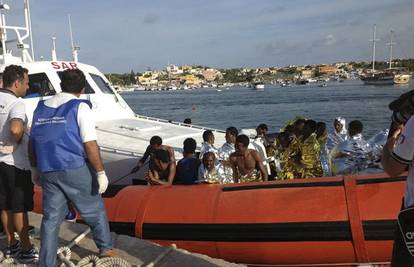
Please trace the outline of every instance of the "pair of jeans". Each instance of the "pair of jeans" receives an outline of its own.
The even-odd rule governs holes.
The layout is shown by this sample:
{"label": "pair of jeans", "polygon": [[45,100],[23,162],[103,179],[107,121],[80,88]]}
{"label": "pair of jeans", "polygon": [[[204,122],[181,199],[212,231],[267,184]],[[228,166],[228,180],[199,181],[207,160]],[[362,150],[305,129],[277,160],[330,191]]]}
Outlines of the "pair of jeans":
{"label": "pair of jeans", "polygon": [[41,173],[41,184],[43,192],[43,217],[41,227],[40,267],[55,267],[56,265],[59,228],[65,217],[68,211],[68,201],[70,201],[78,211],[85,222],[91,228],[95,242],[101,253],[112,248],[112,240],[107,217],[103,201],[101,197],[98,193],[96,177],[90,169],[85,165],[79,168],[53,172]]}

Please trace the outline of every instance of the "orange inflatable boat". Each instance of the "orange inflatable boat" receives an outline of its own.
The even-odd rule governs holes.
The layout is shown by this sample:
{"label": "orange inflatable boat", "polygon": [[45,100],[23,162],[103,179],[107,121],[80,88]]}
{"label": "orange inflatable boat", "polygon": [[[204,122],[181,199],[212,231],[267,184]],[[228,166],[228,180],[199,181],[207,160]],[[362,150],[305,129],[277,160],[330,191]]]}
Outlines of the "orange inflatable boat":
{"label": "orange inflatable boat", "polygon": [[[131,185],[125,186],[118,185],[110,187],[104,196],[108,215],[112,231],[122,234],[132,235],[164,245],[175,243],[180,248],[235,262],[259,266],[306,266],[306,264],[345,266],[368,263],[385,264],[390,261],[397,214],[400,208],[406,180],[406,176],[390,178],[383,174],[364,176],[320,178],[270,182],[224,185],[159,186]],[[41,191],[38,187],[35,195],[36,211],[41,213]]]}

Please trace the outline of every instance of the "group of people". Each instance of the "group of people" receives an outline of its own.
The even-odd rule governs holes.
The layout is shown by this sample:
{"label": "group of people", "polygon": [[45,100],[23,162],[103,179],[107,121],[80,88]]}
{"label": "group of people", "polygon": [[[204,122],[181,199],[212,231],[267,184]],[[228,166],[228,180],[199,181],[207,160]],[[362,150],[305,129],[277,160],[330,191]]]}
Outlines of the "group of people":
{"label": "group of people", "polygon": [[273,156],[276,160],[270,163],[272,174],[271,176],[279,180],[328,176],[356,174],[366,172],[376,172],[381,171],[380,161],[383,147],[387,138],[388,130],[381,131],[367,141],[363,136],[363,125],[361,121],[357,120],[351,121],[347,126],[345,118],[338,117],[333,120],[332,131],[328,131],[328,128],[325,122],[317,122],[311,119],[296,118],[289,122],[279,134],[272,141],[267,134],[268,129],[265,124],[261,124],[256,128],[257,135],[255,139],[261,141],[266,148],[267,156]]}
{"label": "group of people", "polygon": [[[0,94],[0,207],[2,224],[7,243],[4,253],[6,257],[17,258],[20,263],[29,263],[38,262],[41,267],[55,267],[57,263],[57,251],[59,228],[68,212],[70,206],[75,207],[85,221],[90,227],[101,256],[114,256],[112,241],[105,209],[101,195],[107,189],[108,181],[100,155],[90,101],[78,99],[86,85],[86,79],[82,71],[75,69],[63,71],[61,77],[62,92],[46,100],[40,100],[34,112],[31,128],[29,130],[26,114],[25,105],[20,98],[26,95],[29,85],[28,69],[15,65],[9,65],[4,69]],[[40,253],[30,240],[28,230],[28,212],[33,209],[34,184],[41,185],[43,194],[43,217],[41,225],[41,244]],[[15,232],[19,238],[15,238]]]}
{"label": "group of people", "polygon": [[[137,170],[144,165],[150,155],[149,171],[144,175],[150,184],[179,184],[212,183],[226,184],[231,183],[290,179],[355,174],[361,172],[374,165],[379,166],[382,147],[385,143],[388,132],[384,131],[377,135],[368,142],[362,136],[363,126],[359,120],[351,121],[347,126],[344,118],[336,117],[333,123],[333,131],[329,134],[326,124],[309,119],[298,118],[293,120],[279,133],[272,139],[268,132],[267,124],[260,124],[256,129],[256,135],[251,138],[244,134],[240,134],[235,127],[227,127],[225,135],[226,141],[219,149],[215,145],[215,137],[213,131],[209,130],[204,131],[200,151],[196,152],[197,142],[192,138],[187,138],[183,144],[183,158],[176,163],[174,152],[172,148],[163,144],[160,136],[153,136],[145,153],[133,171]],[[271,156],[273,160],[267,161]],[[269,163],[269,168],[264,167]]]}
{"label": "group of people", "polygon": [[[155,185],[172,184],[216,183],[222,184],[255,181],[268,181],[268,174],[264,167],[262,159],[256,150],[249,148],[250,139],[245,135],[238,135],[238,130],[234,127],[229,127],[226,131],[226,141],[218,150],[214,145],[214,133],[210,130],[204,131],[200,152],[196,152],[197,144],[195,139],[191,138],[185,139],[183,143],[183,158],[176,162],[174,152],[171,147],[162,144],[162,139],[158,136],[153,136],[150,140],[150,144],[132,172],[136,171],[148,163],[148,170],[144,175],[149,184]],[[150,160],[146,159],[150,156]]]}
{"label": "group of people", "polygon": [[313,120],[300,118],[294,120],[285,127],[283,131],[278,134],[274,142],[269,144],[267,147],[268,154],[276,158],[276,164],[271,165],[277,179],[283,180],[288,179],[357,174],[366,171],[370,166],[380,167],[379,163],[381,154],[381,149],[385,143],[388,132],[387,130],[381,132],[366,142],[362,134],[363,126],[361,121],[357,120],[351,121],[347,126],[344,118],[336,117],[333,123],[333,131],[329,133],[325,122],[317,122]]}

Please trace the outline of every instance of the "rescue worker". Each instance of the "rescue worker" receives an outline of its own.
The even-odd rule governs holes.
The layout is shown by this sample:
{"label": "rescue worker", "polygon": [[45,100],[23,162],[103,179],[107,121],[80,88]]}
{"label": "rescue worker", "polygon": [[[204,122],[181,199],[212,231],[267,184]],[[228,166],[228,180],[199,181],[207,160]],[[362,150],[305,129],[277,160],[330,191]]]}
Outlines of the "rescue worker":
{"label": "rescue worker", "polygon": [[68,211],[68,200],[72,203],[83,219],[91,228],[95,242],[102,256],[111,256],[116,254],[112,249],[112,240],[105,208],[100,194],[106,192],[108,181],[100,155],[90,102],[79,98],[85,87],[86,81],[84,74],[77,68],[63,71],[61,78],[61,84],[62,92],[44,101],[39,101],[38,105],[34,112],[29,149],[32,167],[32,178],[36,183],[41,184],[43,193],[43,217],[41,227],[40,267],[56,267],[56,262],[59,228]]}

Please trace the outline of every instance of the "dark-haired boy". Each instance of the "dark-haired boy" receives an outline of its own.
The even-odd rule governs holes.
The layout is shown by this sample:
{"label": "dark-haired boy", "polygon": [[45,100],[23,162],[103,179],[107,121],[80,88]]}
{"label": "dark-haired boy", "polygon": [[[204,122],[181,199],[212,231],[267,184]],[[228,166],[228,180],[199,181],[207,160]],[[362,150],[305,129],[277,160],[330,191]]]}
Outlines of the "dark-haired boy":
{"label": "dark-haired boy", "polygon": [[183,158],[177,163],[177,167],[176,176],[174,180],[174,184],[193,184],[198,178],[198,169],[201,163],[199,159],[195,157],[196,141],[192,138],[186,138],[183,143]]}
{"label": "dark-haired boy", "polygon": [[[136,172],[142,167],[143,167],[148,158],[149,158],[156,149],[163,149],[167,151],[168,151],[170,158],[171,162],[175,162],[175,156],[174,151],[170,146],[164,145],[162,143],[162,138],[159,136],[152,136],[150,140],[150,144],[147,146],[146,150],[143,155],[137,163],[137,164],[131,171],[132,173]],[[151,169],[153,163],[150,158],[149,167]]]}
{"label": "dark-haired boy", "polygon": [[168,151],[161,149],[156,149],[152,154],[153,165],[145,175],[146,180],[152,185],[171,185],[174,180],[176,172],[176,163],[171,161]]}

